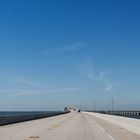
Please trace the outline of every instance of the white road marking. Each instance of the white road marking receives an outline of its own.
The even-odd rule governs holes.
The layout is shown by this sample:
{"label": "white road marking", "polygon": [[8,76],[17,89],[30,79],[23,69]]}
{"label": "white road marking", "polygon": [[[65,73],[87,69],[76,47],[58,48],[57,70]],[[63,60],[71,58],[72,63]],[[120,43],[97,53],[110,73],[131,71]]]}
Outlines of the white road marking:
{"label": "white road marking", "polygon": [[100,130],[106,134],[111,140],[115,140],[112,136],[101,127],[97,122],[93,120],[94,122]]}

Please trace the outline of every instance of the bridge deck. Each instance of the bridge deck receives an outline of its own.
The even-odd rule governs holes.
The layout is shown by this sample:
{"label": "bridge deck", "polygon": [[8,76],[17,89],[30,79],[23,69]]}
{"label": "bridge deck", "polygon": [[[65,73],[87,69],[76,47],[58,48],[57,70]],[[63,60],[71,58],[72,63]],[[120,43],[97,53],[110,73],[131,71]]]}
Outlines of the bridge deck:
{"label": "bridge deck", "polygon": [[110,123],[106,121],[96,118],[95,117],[88,114],[82,113],[72,112],[74,113],[64,114],[66,115],[57,116],[49,118],[37,120],[15,124],[7,126],[4,126],[0,127],[0,139],[5,140],[56,140],[140,140],[140,136],[132,133],[124,129]]}

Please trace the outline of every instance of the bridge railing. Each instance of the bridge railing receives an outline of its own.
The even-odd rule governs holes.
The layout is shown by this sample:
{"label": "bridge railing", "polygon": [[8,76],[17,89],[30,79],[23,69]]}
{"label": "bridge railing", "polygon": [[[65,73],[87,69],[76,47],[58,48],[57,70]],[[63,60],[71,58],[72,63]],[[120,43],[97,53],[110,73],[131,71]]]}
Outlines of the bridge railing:
{"label": "bridge railing", "polygon": [[17,115],[12,115],[0,116],[0,126],[10,124],[21,122],[33,120],[38,119],[49,117],[53,116],[60,115],[68,113],[69,112],[52,112],[48,113],[49,112],[45,113],[41,113],[33,114]]}
{"label": "bridge railing", "polygon": [[111,110],[105,111],[100,111],[102,110],[98,111],[94,111],[88,110],[88,112],[93,112],[105,114],[115,115],[120,116],[132,117],[139,118],[140,120],[140,111],[118,111],[120,110],[112,111]]}

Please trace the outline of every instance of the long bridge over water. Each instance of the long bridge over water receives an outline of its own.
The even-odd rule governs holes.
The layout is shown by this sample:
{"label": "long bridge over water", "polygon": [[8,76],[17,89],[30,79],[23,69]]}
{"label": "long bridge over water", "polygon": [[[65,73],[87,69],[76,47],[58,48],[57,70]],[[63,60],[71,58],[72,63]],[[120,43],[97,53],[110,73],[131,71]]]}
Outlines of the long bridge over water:
{"label": "long bridge over water", "polygon": [[70,106],[66,107],[65,110],[70,113],[63,114],[56,116],[25,122],[3,126],[0,127],[0,139],[3,140],[48,140],[46,139],[53,140],[140,140],[140,120],[138,119],[134,119],[126,117],[121,117],[129,115],[134,116],[138,116],[140,115],[140,111],[99,111],[93,112],[83,111],[79,112],[77,108]]}

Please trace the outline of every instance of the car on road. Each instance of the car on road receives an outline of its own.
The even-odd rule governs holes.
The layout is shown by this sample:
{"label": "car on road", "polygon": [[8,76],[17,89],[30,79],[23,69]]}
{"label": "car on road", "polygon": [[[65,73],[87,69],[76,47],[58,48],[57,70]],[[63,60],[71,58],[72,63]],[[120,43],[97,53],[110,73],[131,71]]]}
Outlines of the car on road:
{"label": "car on road", "polygon": [[79,114],[81,111],[82,110],[78,110]]}

